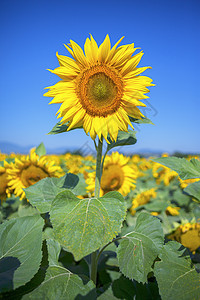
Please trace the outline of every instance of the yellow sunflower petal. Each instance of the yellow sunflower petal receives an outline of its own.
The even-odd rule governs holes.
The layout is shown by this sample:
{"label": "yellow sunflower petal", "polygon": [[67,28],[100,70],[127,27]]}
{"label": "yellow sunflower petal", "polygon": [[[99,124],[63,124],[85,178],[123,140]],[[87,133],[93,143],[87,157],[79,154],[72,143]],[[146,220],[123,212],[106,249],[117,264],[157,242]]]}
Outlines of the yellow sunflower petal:
{"label": "yellow sunflower petal", "polygon": [[100,45],[98,53],[98,58],[100,62],[105,62],[107,58],[110,51],[111,45],[109,35],[107,34],[105,39],[101,45]]}
{"label": "yellow sunflower petal", "polygon": [[76,60],[82,65],[85,67],[89,66],[88,65],[88,63],[87,59],[84,54],[82,49],[81,48],[78,44],[71,40],[70,41],[74,54],[74,56],[75,60]]}

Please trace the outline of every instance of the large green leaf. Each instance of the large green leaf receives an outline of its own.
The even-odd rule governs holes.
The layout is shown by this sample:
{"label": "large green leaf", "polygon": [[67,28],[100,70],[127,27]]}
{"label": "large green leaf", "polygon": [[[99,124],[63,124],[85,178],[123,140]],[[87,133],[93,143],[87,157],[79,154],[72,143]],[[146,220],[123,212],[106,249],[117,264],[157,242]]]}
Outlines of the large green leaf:
{"label": "large green leaf", "polygon": [[10,220],[0,225],[0,263],[1,267],[0,278],[0,291],[4,291],[3,292],[14,289],[28,282],[35,274],[39,270],[40,263],[42,256],[42,231],[44,223],[43,219],[38,214],[33,216],[28,216]]}
{"label": "large green leaf", "polygon": [[59,241],[61,245],[65,247],[69,252],[73,253],[75,260],[79,260],[89,254],[103,246],[113,239],[119,232],[126,213],[126,204],[121,194],[117,192],[110,192],[100,198],[96,198],[78,199],[71,191],[67,190],[58,194],[52,204],[50,212],[50,216],[54,231],[55,239]]}
{"label": "large green leaf", "polygon": [[49,212],[51,205],[52,202],[55,198],[57,194],[67,188],[68,189],[74,189],[77,185],[79,181],[79,180],[78,176],[70,173],[69,173],[64,176],[60,178],[53,178],[48,177],[41,180],[35,184],[25,189],[24,190],[26,194],[26,196],[31,204],[37,208],[40,213],[44,213]]}
{"label": "large green leaf", "polygon": [[22,299],[25,300],[31,299],[36,300],[44,299],[53,300],[57,299],[62,300],[71,300],[75,299],[77,295],[87,295],[91,290],[95,288],[95,287],[92,281],[89,281],[85,286],[79,276],[72,273],[68,270],[62,267],[58,266],[52,266],[48,268],[44,282],[37,288],[32,292],[24,296]]}
{"label": "large green leaf", "polygon": [[160,255],[161,261],[155,263],[155,275],[158,283],[160,294],[163,300],[175,300],[179,299],[183,300],[200,299],[200,274],[198,274],[194,267],[191,267],[191,260],[181,256],[184,250],[182,251],[178,250],[183,246],[176,242],[170,242],[165,245]]}
{"label": "large green leaf", "polygon": [[196,199],[200,201],[200,181],[196,182],[194,182],[188,185],[184,190],[184,191],[190,195],[191,195],[196,198]]}
{"label": "large green leaf", "polygon": [[110,144],[107,145],[107,151],[108,151],[115,147],[128,145],[132,145],[136,143],[137,141],[136,137],[135,136],[136,132],[131,130],[128,130],[128,132],[120,131],[119,131],[116,142],[112,142],[110,139]]}
{"label": "large green leaf", "polygon": [[200,161],[196,159],[193,158],[189,161],[184,158],[172,157],[160,157],[162,158],[157,158],[152,160],[163,165],[170,168],[178,173],[181,179],[186,180],[184,179],[200,178]]}
{"label": "large green leaf", "polygon": [[162,249],[164,237],[162,228],[160,222],[157,218],[150,215],[148,213],[142,212],[138,217],[134,231],[127,234],[123,237],[117,249],[117,255],[119,262],[119,266],[122,273],[127,277],[143,283],[147,282],[147,276],[150,271],[152,271],[151,267],[154,261]]}

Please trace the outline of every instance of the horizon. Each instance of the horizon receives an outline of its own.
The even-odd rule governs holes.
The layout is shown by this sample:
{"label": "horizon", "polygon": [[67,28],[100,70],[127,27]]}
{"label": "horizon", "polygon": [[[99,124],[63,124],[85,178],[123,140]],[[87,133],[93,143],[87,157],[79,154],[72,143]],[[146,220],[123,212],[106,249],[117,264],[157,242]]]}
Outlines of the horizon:
{"label": "horizon", "polygon": [[[126,145],[128,146],[124,147],[120,146],[114,148],[109,151],[109,155],[113,152],[118,152],[128,156],[136,154],[143,156],[150,156],[154,155],[156,156],[160,156],[163,154],[167,153],[171,156],[174,155],[178,156],[193,155],[200,155],[200,152],[185,152],[178,150],[176,150],[172,152],[167,152],[162,149],[153,150],[150,148],[143,148],[139,149],[136,151],[133,146]],[[55,148],[47,147],[44,145],[46,150],[46,154],[49,155],[55,154],[56,155],[61,155],[66,153],[79,154],[84,155],[82,156],[93,155],[95,154],[95,150],[94,146],[93,148],[87,143],[83,144],[85,145],[74,147],[68,147],[70,148],[63,147]],[[18,144],[12,144],[14,143],[0,141],[0,153],[3,154],[9,155],[13,153],[16,154],[21,154],[28,155],[31,149],[34,148],[38,148],[36,147],[40,145],[31,145],[21,146]],[[104,151],[106,150],[105,145],[103,147]],[[7,149],[7,151],[2,151],[3,148],[3,150]]]}

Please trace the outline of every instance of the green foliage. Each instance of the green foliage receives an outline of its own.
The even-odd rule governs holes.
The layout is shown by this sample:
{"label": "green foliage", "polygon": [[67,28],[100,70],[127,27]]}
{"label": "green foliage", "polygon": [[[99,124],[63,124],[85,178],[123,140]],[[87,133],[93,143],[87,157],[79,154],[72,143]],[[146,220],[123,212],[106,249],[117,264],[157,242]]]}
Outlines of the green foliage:
{"label": "green foliage", "polygon": [[[67,123],[63,124],[61,123],[63,122],[58,122],[52,129],[48,134],[53,134],[51,135],[62,133],[67,132],[67,131],[69,127],[68,125],[70,122],[68,121]],[[72,127],[74,128],[70,129],[70,131],[78,128],[83,128],[81,127]]]}
{"label": "green foliage", "polygon": [[81,195],[84,191],[85,185],[84,187],[83,178],[80,175],[81,180],[79,182],[79,178],[78,176],[74,174],[69,173],[64,176],[60,178],[52,178],[48,177],[41,180],[35,184],[25,189],[24,189],[26,196],[29,200],[31,204],[37,208],[40,213],[45,213],[50,211],[52,201],[53,201],[58,193],[61,192],[66,189],[70,189],[74,191],[78,194]]}
{"label": "green foliage", "polygon": [[[152,168],[145,170],[145,158],[136,163],[138,168],[145,175],[137,177],[136,188],[123,198],[118,192],[111,192],[97,199],[96,197],[80,199],[75,195],[87,195],[84,175],[67,174],[61,178],[46,178],[24,190],[29,201],[21,201],[13,195],[0,205],[0,219],[3,223],[0,227],[0,251],[8,251],[0,261],[1,276],[0,285],[2,293],[0,299],[16,300],[21,299],[76,299],[115,299],[156,300],[195,299],[200,299],[199,293],[199,275],[192,266],[192,262],[179,249],[181,244],[169,243],[163,248],[164,232],[167,238],[184,220],[195,222],[199,216],[200,208],[198,204],[192,201],[192,196],[199,200],[199,182],[192,183],[183,191],[177,178],[171,179],[166,183],[162,178],[155,178]],[[139,194],[152,188],[156,188],[156,196],[138,203],[135,215],[131,215],[132,200]],[[119,133],[117,142],[107,146],[112,147],[135,143],[135,132]],[[97,287],[88,279],[91,273],[91,253],[97,250],[98,261]],[[191,177],[192,172],[198,172],[198,162],[191,161],[189,166],[182,164],[182,175]],[[85,165],[90,167],[89,173],[94,169],[93,160],[83,159],[81,167]],[[168,206],[172,207],[179,206],[178,215],[172,215],[166,210]],[[197,248],[196,254],[191,254],[192,259],[198,271],[199,253]],[[149,120],[136,120],[135,123],[145,123]],[[44,222],[39,214],[40,212],[45,220],[44,232],[42,232]],[[62,167],[66,165],[65,158],[62,157]],[[150,212],[158,213],[158,217],[153,217]],[[39,155],[43,155],[42,148]],[[128,212],[125,220],[126,208]]]}
{"label": "green foliage", "polygon": [[46,242],[47,242],[48,256],[49,266],[56,266],[60,264],[58,262],[61,249],[61,247],[59,243],[53,239],[47,239]]}
{"label": "green foliage", "polygon": [[40,300],[46,299],[53,300],[57,299],[62,300],[70,300],[75,299],[77,295],[85,295],[89,293],[95,287],[92,281],[89,281],[85,286],[80,277],[72,273],[66,269],[60,266],[50,266],[47,271],[45,279],[41,285],[32,292],[24,296],[22,300],[34,299]]}
{"label": "green foliage", "polygon": [[117,255],[119,262],[119,266],[122,273],[127,277],[143,283],[147,282],[147,277],[148,273],[152,271],[152,266],[154,261],[162,249],[164,237],[160,222],[158,219],[152,216],[147,213],[141,213],[138,217],[134,231],[127,234],[123,237],[117,250]]}
{"label": "green foliage", "polygon": [[190,195],[192,195],[194,197],[200,202],[200,181],[196,182],[194,182],[188,185],[184,190],[184,191]]}
{"label": "green foliage", "polygon": [[129,118],[132,123],[143,124],[150,124],[154,125],[154,124],[150,119],[146,117],[142,117],[141,119],[137,119],[129,116]]}
{"label": "green foliage", "polygon": [[152,160],[163,165],[170,168],[178,173],[181,179],[185,180],[186,179],[200,178],[200,161],[196,159],[193,158],[189,161],[184,158],[172,157],[160,157],[162,158],[157,158]]}
{"label": "green foliage", "polygon": [[129,132],[119,131],[118,134],[116,142],[112,142],[110,139],[110,144],[107,144],[107,152],[113,148],[115,147],[128,145],[132,145],[136,143],[137,141],[136,137],[135,136],[135,131],[129,130],[127,131]]}
{"label": "green foliage", "polygon": [[160,254],[161,261],[155,263],[155,275],[158,283],[160,294],[163,300],[175,300],[179,299],[183,300],[200,299],[200,276],[197,272],[194,267],[191,267],[191,260],[186,257],[181,257],[186,249],[180,250],[181,245],[176,242],[170,242],[165,245]]}
{"label": "green foliage", "polygon": [[46,155],[46,151],[45,147],[43,143],[41,143],[36,149],[35,151],[38,156],[39,154],[39,158],[40,157],[44,155]]}
{"label": "green foliage", "polygon": [[10,220],[0,225],[0,263],[1,267],[0,280],[0,291],[3,292],[15,289],[20,286],[28,282],[35,274],[39,268],[42,256],[42,230],[44,223],[42,218],[38,214],[33,216],[28,216]]}
{"label": "green foliage", "polygon": [[85,256],[102,247],[113,239],[120,231],[126,212],[126,205],[122,196],[117,192],[110,192],[100,198],[95,198],[79,199],[70,191],[66,190],[58,194],[52,204],[50,212],[50,216],[54,231],[55,239],[70,252],[74,254],[75,260],[79,260]]}
{"label": "green foliage", "polygon": [[134,299],[138,300],[142,300],[146,299],[151,300],[156,300],[160,299],[158,288],[156,284],[152,282],[150,282],[147,284],[142,284],[137,282],[133,280],[130,280],[122,275],[121,277],[113,282],[112,285],[113,294],[118,298],[116,299],[125,299],[130,300]]}

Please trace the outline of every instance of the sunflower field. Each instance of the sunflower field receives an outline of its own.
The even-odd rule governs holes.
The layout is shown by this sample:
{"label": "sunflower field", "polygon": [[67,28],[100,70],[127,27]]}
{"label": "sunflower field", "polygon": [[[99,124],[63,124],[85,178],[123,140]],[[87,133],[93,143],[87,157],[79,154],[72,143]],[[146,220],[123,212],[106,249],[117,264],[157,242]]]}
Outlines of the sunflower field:
{"label": "sunflower field", "polygon": [[47,155],[44,144],[30,150],[28,155],[15,154],[7,155],[0,152],[0,197],[1,201],[0,214],[0,299],[38,299],[57,300],[92,299],[107,300],[111,299],[162,300],[200,300],[200,156],[176,157],[165,153],[160,157],[142,157],[135,155],[125,156],[123,150],[126,145],[133,146],[137,141],[134,129],[135,124],[152,124],[151,120],[144,116],[138,107],[146,106],[141,100],[148,98],[149,87],[153,87],[152,79],[140,74],[152,67],[137,67],[143,55],[142,51],[135,54],[136,49],[133,43],[120,46],[123,36],[112,48],[108,34],[99,48],[92,35],[85,40],[84,51],[72,40],[65,46],[71,57],[57,54],[59,66],[50,72],[60,77],[60,81],[48,88],[45,96],[53,98],[50,103],[61,104],[56,116],[62,119],[51,129],[50,134],[61,134],[79,128],[87,134],[94,143],[94,155],[85,156],[77,153],[66,153],[62,155]]}
{"label": "sunflower field", "polygon": [[[100,197],[105,200],[105,213],[95,202],[91,205],[87,221],[85,207],[76,208],[62,199],[81,200],[93,198],[95,182],[95,157],[68,153],[61,155],[46,155],[44,145],[31,149],[29,155],[10,154],[12,155],[1,154],[0,181],[1,209],[0,213],[1,225],[1,270],[0,277],[1,299],[41,299],[48,294],[47,299],[186,299],[199,299],[200,233],[199,217],[200,213],[198,184],[200,179],[200,162],[198,156],[185,158],[169,157],[164,153],[161,158],[145,158],[138,155],[126,156],[115,151],[105,157],[102,175]],[[99,247],[96,288],[90,279],[90,254]],[[103,226],[103,232],[98,231],[95,239],[93,231],[86,227],[87,222],[94,228],[99,225]],[[122,209],[116,209],[116,201],[124,201]],[[80,230],[83,234],[75,236],[76,230]],[[116,224],[120,218],[121,225]],[[112,198],[108,206],[108,198]],[[107,245],[101,247],[103,241]],[[112,218],[112,224],[108,221]],[[101,240],[105,237],[106,241]]]}

